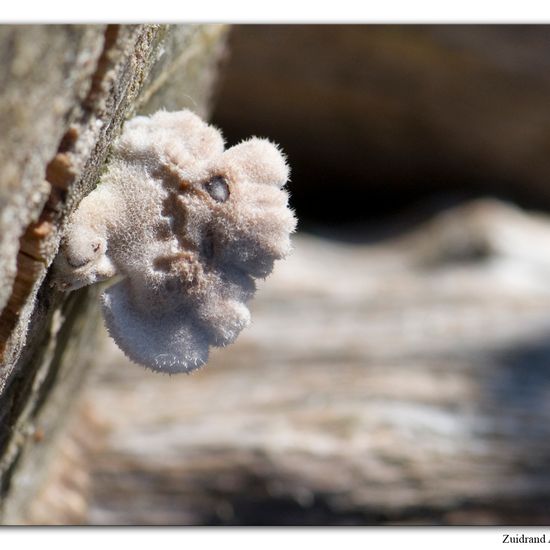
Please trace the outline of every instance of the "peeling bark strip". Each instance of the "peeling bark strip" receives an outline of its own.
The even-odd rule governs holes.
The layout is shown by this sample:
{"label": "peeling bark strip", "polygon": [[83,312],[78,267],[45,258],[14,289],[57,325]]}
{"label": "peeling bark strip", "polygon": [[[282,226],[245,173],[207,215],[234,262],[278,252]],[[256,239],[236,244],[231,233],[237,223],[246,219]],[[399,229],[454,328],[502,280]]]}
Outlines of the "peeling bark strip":
{"label": "peeling bark strip", "polygon": [[105,85],[109,70],[112,69],[115,48],[120,31],[120,25],[108,25],[105,32],[105,36],[104,47],[98,62],[96,70],[92,77],[90,90],[84,102],[85,106],[91,109],[101,100],[101,94],[105,92]]}
{"label": "peeling bark strip", "polygon": [[[0,515],[8,508],[7,517],[18,517],[20,504],[30,497],[36,483],[18,484],[18,477],[35,480],[41,468],[42,447],[47,447],[79,384],[85,364],[89,362],[85,352],[94,342],[94,327],[98,325],[95,309],[88,310],[86,298],[70,298],[70,316],[63,297],[48,285],[47,272],[57,251],[66,220],[82,199],[95,187],[114,138],[119,134],[123,124],[142,104],[141,96],[154,86],[157,100],[167,87],[158,87],[157,82],[166,72],[176,69],[189,83],[168,95],[167,108],[182,109],[190,102],[206,112],[218,60],[223,49],[226,28],[219,26],[112,25],[107,26],[20,27],[0,32],[0,74],[8,84],[0,96],[0,106],[16,104],[11,120],[0,108],[0,123],[21,133],[5,141],[18,144],[21,159],[19,165],[0,169],[0,231],[6,219],[16,216],[20,227],[17,231],[3,231],[0,237],[0,495]],[[36,420],[46,417],[49,423],[41,438],[31,438]],[[35,36],[41,37],[35,57],[16,45],[36,43]],[[45,67],[40,74],[41,82],[29,81],[39,59]],[[177,48],[194,50],[194,55],[184,61]],[[35,88],[41,91],[40,97],[29,99]],[[29,158],[34,162],[32,174],[27,168]],[[17,108],[26,116],[19,119]],[[32,201],[33,208],[21,207]],[[10,56],[16,60],[10,66]]]}

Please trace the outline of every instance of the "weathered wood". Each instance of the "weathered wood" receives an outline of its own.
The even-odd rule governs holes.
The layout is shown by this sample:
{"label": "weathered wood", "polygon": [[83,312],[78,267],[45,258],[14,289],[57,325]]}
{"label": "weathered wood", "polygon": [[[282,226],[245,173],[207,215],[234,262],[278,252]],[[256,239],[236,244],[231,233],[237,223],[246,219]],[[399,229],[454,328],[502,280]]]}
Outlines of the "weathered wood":
{"label": "weathered wood", "polygon": [[[80,448],[74,481],[68,473],[54,477],[34,506],[30,521],[105,524],[547,524],[550,520],[550,428],[547,420],[550,412],[550,286],[550,219],[529,214],[490,200],[449,211],[406,233],[369,243],[297,235],[293,257],[279,265],[253,302],[253,323],[232,347],[214,352],[210,364],[193,376],[160,376],[128,363],[111,343],[105,352],[103,369],[86,393],[86,413],[64,446],[69,449]],[[87,439],[103,443],[94,449],[76,443],[90,430],[96,435]],[[77,497],[73,508],[62,495]],[[381,233],[374,227],[364,238]]]}
{"label": "weathered wood", "polygon": [[[106,26],[6,27],[0,31],[0,69],[4,74],[4,86],[0,92],[0,122],[8,131],[0,149],[0,226],[0,402],[0,519],[7,524],[20,521],[40,484],[54,436],[64,421],[96,346],[95,330],[100,324],[95,290],[84,290],[68,297],[50,287],[47,272],[57,251],[66,219],[86,194],[95,187],[113,141],[117,137],[124,121],[156,99],[171,110],[195,105],[207,113],[217,66],[223,47],[226,28],[219,25],[110,25]],[[179,91],[163,97],[174,79]]]}

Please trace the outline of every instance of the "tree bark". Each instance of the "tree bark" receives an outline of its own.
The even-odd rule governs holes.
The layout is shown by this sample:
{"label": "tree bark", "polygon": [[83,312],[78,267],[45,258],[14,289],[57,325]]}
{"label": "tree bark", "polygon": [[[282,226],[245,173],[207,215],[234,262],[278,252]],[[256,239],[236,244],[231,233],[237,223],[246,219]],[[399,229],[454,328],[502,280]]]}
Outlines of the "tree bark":
{"label": "tree bark", "polygon": [[67,217],[96,185],[114,139],[118,136],[125,120],[137,113],[146,113],[161,107],[172,110],[190,107],[204,116],[208,113],[219,61],[223,52],[227,28],[220,25],[92,25],[86,26],[5,26],[0,32],[0,70],[4,86],[0,93],[0,125],[6,130],[0,150],[0,518],[5,524],[23,521],[26,508],[39,486],[55,435],[61,428],[86,377],[86,369],[97,359],[97,328],[100,324],[95,289],[84,289],[68,296],[55,291],[49,284],[48,271],[55,256]]}

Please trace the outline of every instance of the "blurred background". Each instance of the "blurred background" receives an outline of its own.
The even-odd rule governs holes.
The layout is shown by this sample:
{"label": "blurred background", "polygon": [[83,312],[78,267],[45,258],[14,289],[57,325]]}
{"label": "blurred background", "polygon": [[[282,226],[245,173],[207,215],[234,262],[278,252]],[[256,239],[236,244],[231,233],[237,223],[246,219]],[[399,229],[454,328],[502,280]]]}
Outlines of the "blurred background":
{"label": "blurred background", "polygon": [[212,120],[222,128],[231,142],[252,134],[266,135],[283,144],[293,167],[292,199],[305,229],[317,223],[325,227],[337,223],[364,222],[400,211],[424,199],[440,196],[441,203],[482,193],[491,193],[538,208],[550,205],[550,192],[547,181],[550,164],[548,152],[550,115],[546,107],[550,85],[548,50],[550,44],[547,26],[376,25],[370,26],[266,25],[236,27],[232,30],[228,63],[224,70]]}
{"label": "blurred background", "polygon": [[29,511],[33,523],[59,522],[101,524],[253,525],[550,524],[550,138],[550,28],[546,26],[402,26],[253,25],[232,27],[210,117],[232,144],[251,135],[266,136],[282,145],[292,169],[291,203],[300,221],[291,258],[279,263],[251,305],[253,323],[230,348],[213,350],[210,363],[193,376],[161,376],[131,365],[105,334],[105,349],[49,480]]}

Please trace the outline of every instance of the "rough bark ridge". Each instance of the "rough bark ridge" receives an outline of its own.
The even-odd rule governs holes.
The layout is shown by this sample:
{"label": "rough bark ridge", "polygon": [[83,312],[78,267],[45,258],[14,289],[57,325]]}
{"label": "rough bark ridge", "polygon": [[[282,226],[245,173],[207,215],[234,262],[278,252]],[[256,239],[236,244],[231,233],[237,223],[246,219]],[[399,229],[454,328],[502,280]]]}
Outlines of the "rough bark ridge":
{"label": "rough bark ridge", "polygon": [[53,291],[48,282],[48,269],[57,251],[66,218],[96,183],[107,158],[110,146],[128,116],[162,107],[169,109],[193,108],[203,116],[207,113],[218,62],[223,51],[226,28],[218,25],[110,25],[106,26],[24,26],[0,28],[0,74],[4,86],[0,93],[0,123],[6,131],[0,149],[0,371],[0,518],[5,522],[17,522],[25,505],[37,487],[52,436],[69,407],[91,358],[98,319],[91,291],[86,290],[67,297]]}

